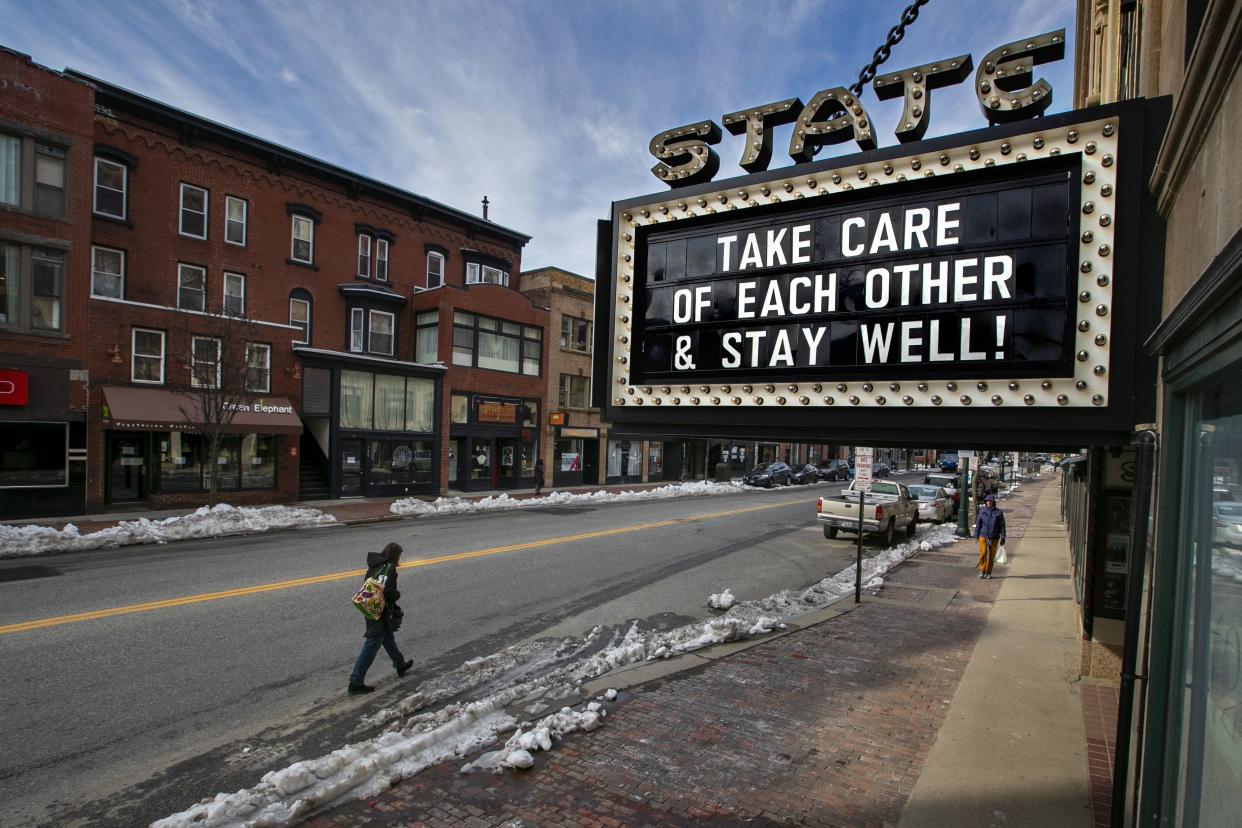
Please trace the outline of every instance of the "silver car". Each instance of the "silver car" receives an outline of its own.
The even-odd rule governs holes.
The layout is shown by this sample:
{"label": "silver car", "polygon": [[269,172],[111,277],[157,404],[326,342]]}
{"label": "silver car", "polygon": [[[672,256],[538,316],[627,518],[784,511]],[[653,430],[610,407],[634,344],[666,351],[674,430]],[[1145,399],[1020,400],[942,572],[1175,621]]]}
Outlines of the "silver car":
{"label": "silver car", "polygon": [[1238,549],[1242,549],[1242,502],[1219,501],[1212,504],[1214,521],[1213,536],[1213,545]]}
{"label": "silver car", "polygon": [[918,500],[919,520],[941,523],[949,519],[954,511],[952,498],[944,488],[931,485],[910,485],[906,487],[910,495]]}

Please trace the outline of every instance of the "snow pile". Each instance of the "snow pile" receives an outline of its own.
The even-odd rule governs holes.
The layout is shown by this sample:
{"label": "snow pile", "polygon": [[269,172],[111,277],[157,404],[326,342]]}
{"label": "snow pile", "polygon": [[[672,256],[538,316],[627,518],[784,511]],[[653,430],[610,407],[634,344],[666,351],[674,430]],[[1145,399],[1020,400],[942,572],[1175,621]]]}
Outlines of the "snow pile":
{"label": "snow pile", "polygon": [[191,514],[156,520],[141,518],[83,535],[75,525],[69,524],[59,530],[44,526],[30,525],[17,526],[0,524],[0,558],[38,555],[53,552],[81,551],[135,544],[162,543],[179,540],[256,533],[336,521],[335,517],[314,509],[288,506],[242,507],[220,504],[213,507],[201,507]]}
{"label": "snow pile", "polygon": [[[326,756],[266,774],[255,787],[217,796],[155,823],[153,828],[217,828],[221,826],[284,826],[300,821],[340,800],[369,797],[441,760],[465,757],[494,743],[498,734],[517,728],[517,721],[502,711],[510,703],[539,696],[562,698],[578,692],[584,683],[626,665],[669,657],[717,644],[763,635],[785,627],[784,622],[808,611],[823,608],[852,593],[854,581],[853,565],[808,587],[782,591],[761,600],[736,602],[723,616],[664,631],[641,631],[637,622],[601,647],[603,629],[597,626],[584,639],[521,644],[492,655],[471,660],[426,682],[395,705],[364,720],[364,725],[389,727],[383,734],[351,744]],[[549,750],[568,732],[599,728],[606,712],[596,700],[580,710],[565,708],[512,735],[501,748],[484,754],[461,769],[469,771],[532,767],[535,752]],[[884,573],[913,555],[955,542],[954,527],[946,525],[920,530],[916,537],[864,561],[863,580],[869,590],[880,587]],[[436,712],[419,712],[468,693],[476,694],[475,701],[450,703]],[[602,698],[614,700],[617,693],[610,689]]]}
{"label": "snow pile", "polygon": [[555,506],[583,505],[709,495],[725,495],[759,491],[736,482],[718,483],[710,480],[672,484],[648,489],[613,492],[602,490],[587,492],[556,491],[545,496],[525,498],[512,498],[506,493],[474,500],[457,497],[441,497],[431,502],[413,497],[397,500],[390,507],[391,512],[398,515],[452,515],[476,512],[498,511]]}
{"label": "snow pile", "polygon": [[1214,574],[1222,578],[1231,579],[1237,583],[1242,584],[1242,552],[1222,547],[1214,547],[1211,561],[1211,567]]}
{"label": "snow pile", "polygon": [[736,598],[732,594],[730,589],[726,588],[720,593],[711,594],[708,599],[706,605],[711,608],[722,610],[727,610],[736,604]]}

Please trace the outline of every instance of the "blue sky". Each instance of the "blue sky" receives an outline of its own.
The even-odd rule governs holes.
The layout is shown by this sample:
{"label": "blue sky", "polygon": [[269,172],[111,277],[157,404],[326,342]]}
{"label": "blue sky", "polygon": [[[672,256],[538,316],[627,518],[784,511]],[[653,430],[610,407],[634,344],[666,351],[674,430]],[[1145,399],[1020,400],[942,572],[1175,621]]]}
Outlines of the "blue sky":
{"label": "blue sky", "polygon": [[[850,86],[909,0],[700,0],[690,3],[610,2],[599,0],[408,0],[404,2],[197,2],[77,2],[0,0],[0,42],[56,69],[71,67],[176,106],[476,214],[487,194],[493,220],[533,236],[523,255],[523,269],[553,265],[592,276],[595,219],[606,217],[612,201],[665,189],[650,173],[649,140],[665,129],[796,95],[806,101],[823,87]],[[932,0],[885,66],[898,69],[970,52],[976,60],[1001,43],[1065,27],[1070,41],[1065,60],[1035,68],[1054,88],[1053,112],[1071,108],[1074,8],[1071,0]],[[985,126],[969,83],[934,93],[930,137]],[[900,102],[879,102],[869,89],[862,99],[876,123],[880,145],[891,145]],[[718,179],[738,175],[742,138],[724,133]],[[772,167],[787,165],[788,126],[779,129]],[[846,144],[826,148],[819,158],[854,150]]]}

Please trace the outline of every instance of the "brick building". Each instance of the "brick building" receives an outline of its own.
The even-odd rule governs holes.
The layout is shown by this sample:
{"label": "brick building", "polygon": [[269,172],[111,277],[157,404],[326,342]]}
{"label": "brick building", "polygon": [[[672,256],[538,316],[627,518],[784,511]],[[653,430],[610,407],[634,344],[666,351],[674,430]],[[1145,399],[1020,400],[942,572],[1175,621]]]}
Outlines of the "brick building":
{"label": "brick building", "polygon": [[[2,453],[0,481],[44,480],[67,502],[51,507],[0,487],[0,507],[7,516],[199,504],[207,498],[209,432],[225,431],[218,460],[220,499],[233,503],[285,502],[296,498],[434,493],[452,484],[459,464],[479,488],[486,476],[465,465],[465,451],[487,455],[488,485],[516,485],[532,471],[537,435],[526,424],[539,416],[545,316],[516,292],[524,234],[70,70],[58,73],[35,66],[24,56],[4,52],[0,81],[0,246],[6,257],[0,281],[13,308],[0,323],[4,370],[28,382],[30,404],[0,406],[0,424],[28,447]],[[459,427],[458,407],[465,409],[461,452],[449,435]],[[59,429],[61,453],[52,458],[52,427]]]}
{"label": "brick building", "polygon": [[86,497],[87,308],[80,298],[86,296],[90,253],[90,182],[92,158],[92,94],[88,86],[37,65],[26,55],[0,48],[0,518],[40,514],[71,514],[83,511]]}

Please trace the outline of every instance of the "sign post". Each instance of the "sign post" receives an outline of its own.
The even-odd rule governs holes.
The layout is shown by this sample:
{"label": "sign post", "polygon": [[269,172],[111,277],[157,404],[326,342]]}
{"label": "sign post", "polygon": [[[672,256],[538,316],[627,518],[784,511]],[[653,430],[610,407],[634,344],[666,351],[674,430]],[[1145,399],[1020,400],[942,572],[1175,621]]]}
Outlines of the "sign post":
{"label": "sign post", "polygon": [[960,450],[958,454],[959,458],[959,467],[961,471],[961,484],[959,488],[959,501],[958,524],[956,535],[962,538],[967,538],[971,536],[969,515],[970,507],[970,492],[968,488],[968,481],[970,477],[970,467],[973,456],[973,450]]}
{"label": "sign post", "polygon": [[873,451],[872,447],[855,447],[855,478],[854,482],[855,490],[859,494],[858,511],[858,528],[857,535],[855,600],[856,604],[861,602],[862,573],[862,550],[864,530],[864,511],[866,496],[872,481]]}

